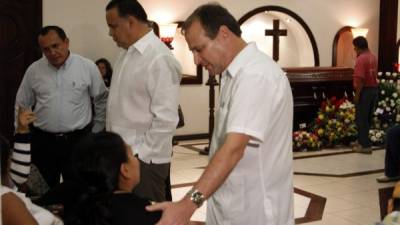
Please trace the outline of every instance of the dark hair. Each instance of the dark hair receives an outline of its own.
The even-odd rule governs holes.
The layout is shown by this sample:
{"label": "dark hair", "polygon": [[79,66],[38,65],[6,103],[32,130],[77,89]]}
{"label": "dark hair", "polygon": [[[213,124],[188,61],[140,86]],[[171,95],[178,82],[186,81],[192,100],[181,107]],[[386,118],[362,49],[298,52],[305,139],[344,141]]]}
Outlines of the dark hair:
{"label": "dark hair", "polygon": [[101,63],[105,65],[106,69],[106,73],[104,79],[104,81],[107,87],[111,86],[110,85],[112,75],[113,71],[112,67],[110,63],[107,59],[103,58],[99,58],[101,59],[96,60],[95,64],[98,65]]}
{"label": "dark hair", "polygon": [[366,39],[362,36],[359,36],[353,39],[353,45],[356,47],[361,50],[365,50],[368,49],[368,43]]}
{"label": "dark hair", "polygon": [[393,198],[393,211],[400,211],[400,198]]}
{"label": "dark hair", "polygon": [[213,40],[217,35],[220,27],[223,25],[228,26],[229,30],[239,37],[241,36],[241,30],[239,25],[235,18],[229,13],[227,9],[218,4],[206,4],[199,7],[187,18],[182,27],[182,32],[184,32],[191,26],[193,22],[197,20],[201,23],[202,27],[205,31],[207,36]]}
{"label": "dark hair", "polygon": [[140,3],[138,1],[134,0],[112,0],[107,4],[106,8],[106,11],[111,9],[113,8],[117,8],[119,16],[125,18],[130,15],[134,17],[140,21],[146,23],[148,22],[147,15],[144,9]]}
{"label": "dark hair", "polygon": [[49,25],[51,26],[46,26],[42,28],[39,32],[39,35],[42,36],[46,35],[51,31],[55,31],[60,38],[61,38],[64,42],[67,37],[65,32],[61,27],[53,25]]}
{"label": "dark hair", "polygon": [[[8,177],[8,171],[9,159],[11,152],[10,145],[6,138],[0,134],[0,144],[1,162],[1,176],[2,180]],[[2,183],[4,186],[3,182]]]}
{"label": "dark hair", "polygon": [[108,199],[118,187],[120,170],[121,164],[128,161],[125,143],[119,135],[111,132],[102,132],[95,134],[90,134],[77,144],[72,157],[74,172],[78,182],[83,186],[87,187],[85,192],[78,198],[78,203],[70,213],[66,215],[65,224],[84,225],[88,224],[95,225],[102,225],[109,224],[109,220],[111,216],[108,207]]}

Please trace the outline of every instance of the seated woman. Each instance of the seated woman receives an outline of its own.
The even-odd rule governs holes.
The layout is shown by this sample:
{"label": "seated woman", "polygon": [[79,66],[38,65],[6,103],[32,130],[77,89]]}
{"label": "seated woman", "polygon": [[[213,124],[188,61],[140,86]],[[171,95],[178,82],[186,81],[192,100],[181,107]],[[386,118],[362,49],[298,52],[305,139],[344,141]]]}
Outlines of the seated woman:
{"label": "seated woman", "polygon": [[[17,192],[10,188],[12,185],[10,175],[10,156],[11,154],[15,155],[16,151],[19,151],[28,156],[24,158],[30,162],[30,141],[28,124],[32,122],[35,118],[32,112],[24,111],[25,112],[18,111],[18,123],[17,132],[15,136],[15,143],[14,145],[16,149],[12,154],[11,151],[10,146],[5,138],[0,135],[1,172],[1,184],[2,224],[7,225],[18,225],[22,224],[27,225],[60,225],[64,223],[48,211],[34,204],[22,193]],[[25,180],[23,175],[21,178],[12,179],[23,183]],[[19,170],[29,174],[29,168],[23,168]],[[14,169],[18,170],[18,166],[13,166]]]}
{"label": "seated woman", "polygon": [[160,212],[154,213],[145,211],[145,207],[151,203],[148,200],[142,199],[134,195],[131,191],[138,183],[140,179],[139,162],[128,145],[126,145],[120,136],[114,133],[108,132],[103,132],[89,135],[80,142],[75,150],[73,157],[74,166],[76,175],[80,184],[85,190],[80,196],[78,201],[73,209],[65,212],[65,225],[76,225],[80,224],[90,225],[103,224],[118,225],[135,224],[139,225],[154,224],[160,219]]}

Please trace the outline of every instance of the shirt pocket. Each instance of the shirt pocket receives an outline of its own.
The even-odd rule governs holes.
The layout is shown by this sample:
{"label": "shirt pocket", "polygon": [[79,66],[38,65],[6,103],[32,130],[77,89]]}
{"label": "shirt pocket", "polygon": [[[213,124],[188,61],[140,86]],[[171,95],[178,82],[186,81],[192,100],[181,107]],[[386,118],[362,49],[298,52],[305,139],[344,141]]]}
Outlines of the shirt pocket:
{"label": "shirt pocket", "polygon": [[69,81],[67,85],[67,90],[66,96],[70,96],[69,101],[74,104],[80,104],[83,102],[84,98],[88,96],[87,91],[88,93],[88,86],[86,83],[79,81]]}

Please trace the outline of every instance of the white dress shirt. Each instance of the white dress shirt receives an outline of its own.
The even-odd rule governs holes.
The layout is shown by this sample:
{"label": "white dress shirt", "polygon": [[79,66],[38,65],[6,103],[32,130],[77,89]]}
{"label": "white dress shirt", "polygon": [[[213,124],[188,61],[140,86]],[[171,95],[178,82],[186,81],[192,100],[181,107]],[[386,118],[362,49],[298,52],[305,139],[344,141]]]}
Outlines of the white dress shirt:
{"label": "white dress shirt", "polygon": [[257,49],[254,42],[246,46],[234,59],[227,69],[223,72],[221,84],[220,104],[210,149],[210,158],[222,146],[228,133],[239,133],[249,135],[251,138],[245,149],[243,157],[238,163],[221,186],[208,200],[206,225],[219,225],[223,224],[236,225],[250,224],[255,225],[294,225],[293,204],[292,165],[292,135],[293,103],[291,90],[288,80],[283,72],[272,59]]}
{"label": "white dress shirt", "polygon": [[170,51],[162,41],[151,31],[121,53],[116,62],[114,68],[107,107],[106,129],[117,133],[121,135],[125,142],[131,146],[134,152],[138,154],[140,159],[147,163],[152,162],[158,164],[171,162],[172,146],[172,138],[176,129],[178,118],[178,99],[181,76],[181,67]]}
{"label": "white dress shirt", "polygon": [[71,53],[64,64],[58,69],[51,65],[45,57],[43,57],[29,66],[25,74],[16,96],[16,108],[15,115],[18,115],[17,110],[19,106],[26,108],[30,108],[35,105],[34,112],[38,118],[34,123],[35,126],[45,131],[55,133],[61,133],[74,131],[83,128],[91,122],[93,113],[92,110],[92,99],[94,105],[95,115],[93,119],[94,123],[93,132],[98,132],[104,129],[105,125],[105,110],[108,93],[97,67],[92,61],[81,56]]}

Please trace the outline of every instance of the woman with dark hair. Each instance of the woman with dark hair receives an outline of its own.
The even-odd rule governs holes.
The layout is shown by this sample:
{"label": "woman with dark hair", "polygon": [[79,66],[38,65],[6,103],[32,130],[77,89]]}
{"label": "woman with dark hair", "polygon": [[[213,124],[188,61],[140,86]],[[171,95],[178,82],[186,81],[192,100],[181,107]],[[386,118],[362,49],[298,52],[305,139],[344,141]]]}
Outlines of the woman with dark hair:
{"label": "woman with dark hair", "polygon": [[106,132],[88,135],[77,147],[73,156],[74,168],[80,185],[84,187],[85,191],[80,195],[76,204],[65,216],[65,225],[132,225],[136,224],[140,225],[154,224],[160,219],[161,213],[150,213],[145,210],[145,206],[150,204],[149,200],[142,199],[133,194],[131,191],[140,181],[139,161],[133,154],[132,148],[126,145],[120,136],[114,133]]}
{"label": "woman with dark hair", "polygon": [[112,67],[110,63],[107,59],[103,58],[99,58],[101,59],[96,60],[95,64],[98,66],[100,73],[104,81],[106,87],[109,87],[111,83],[111,79],[112,75],[113,72]]}

